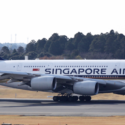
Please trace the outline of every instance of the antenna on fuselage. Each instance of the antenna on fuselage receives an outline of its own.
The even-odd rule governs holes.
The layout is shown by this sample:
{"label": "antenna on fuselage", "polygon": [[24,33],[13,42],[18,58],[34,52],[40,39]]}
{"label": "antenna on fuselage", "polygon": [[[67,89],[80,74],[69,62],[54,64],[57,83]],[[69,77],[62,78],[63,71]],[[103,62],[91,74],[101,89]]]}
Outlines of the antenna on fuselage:
{"label": "antenna on fuselage", "polygon": [[25,56],[25,60],[28,60],[28,56]]}

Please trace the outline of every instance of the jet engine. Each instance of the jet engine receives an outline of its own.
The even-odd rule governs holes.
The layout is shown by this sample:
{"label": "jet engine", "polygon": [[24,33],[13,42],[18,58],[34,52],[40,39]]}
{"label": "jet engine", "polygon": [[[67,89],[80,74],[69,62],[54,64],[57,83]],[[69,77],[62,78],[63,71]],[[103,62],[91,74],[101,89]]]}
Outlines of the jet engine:
{"label": "jet engine", "polygon": [[82,82],[76,82],[73,87],[73,89],[74,93],[84,95],[94,95],[98,94],[99,90],[99,84],[95,81],[84,81]]}
{"label": "jet engine", "polygon": [[42,76],[40,77],[36,77],[31,79],[30,85],[33,90],[42,91],[52,90],[55,89],[57,84],[54,82],[56,82],[54,77],[52,76]]}

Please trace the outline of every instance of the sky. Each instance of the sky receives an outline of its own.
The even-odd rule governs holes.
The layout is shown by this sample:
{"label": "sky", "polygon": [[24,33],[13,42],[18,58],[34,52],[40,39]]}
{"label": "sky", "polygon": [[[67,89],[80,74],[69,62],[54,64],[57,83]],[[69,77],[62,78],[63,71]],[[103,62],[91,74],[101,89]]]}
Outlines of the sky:
{"label": "sky", "polygon": [[0,0],[0,43],[6,43],[4,42],[15,43],[15,42],[19,43],[21,42],[28,43],[33,39],[37,41],[39,39],[46,38],[48,39],[53,33],[57,33],[60,35],[65,35],[69,38],[74,37],[74,36],[77,32],[81,32],[84,34],[86,34],[90,32],[94,35],[95,34],[105,33],[110,31],[112,28],[116,32],[125,34],[125,0]]}

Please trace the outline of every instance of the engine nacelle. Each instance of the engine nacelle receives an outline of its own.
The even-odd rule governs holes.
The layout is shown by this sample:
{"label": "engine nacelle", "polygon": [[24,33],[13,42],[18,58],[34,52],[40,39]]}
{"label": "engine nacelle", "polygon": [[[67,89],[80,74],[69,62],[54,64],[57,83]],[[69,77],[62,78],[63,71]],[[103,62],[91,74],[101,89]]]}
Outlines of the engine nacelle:
{"label": "engine nacelle", "polygon": [[84,95],[94,95],[98,94],[99,90],[99,84],[95,81],[84,81],[82,82],[76,82],[73,87],[73,89],[74,93]]}
{"label": "engine nacelle", "polygon": [[53,90],[54,87],[55,89],[56,84],[54,83],[55,81],[53,76],[43,76],[39,77],[36,77],[31,79],[30,86],[31,86],[33,90],[42,91]]}

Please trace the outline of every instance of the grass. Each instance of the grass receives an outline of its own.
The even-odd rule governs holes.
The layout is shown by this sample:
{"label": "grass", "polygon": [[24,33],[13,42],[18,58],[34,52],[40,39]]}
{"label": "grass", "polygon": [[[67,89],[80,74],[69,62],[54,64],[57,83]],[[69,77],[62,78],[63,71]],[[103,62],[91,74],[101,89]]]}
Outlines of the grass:
{"label": "grass", "polygon": [[[125,117],[125,116],[121,116],[105,117],[61,117],[37,116],[28,116],[10,115],[0,115],[0,124],[4,123],[21,124],[30,125],[28,124],[35,125],[70,125],[105,125],[124,125]],[[9,88],[7,87],[0,86],[0,98],[23,98],[40,99],[48,99],[47,96],[58,95],[54,93],[42,92],[38,92],[22,90]],[[93,96],[92,95],[92,100],[125,100],[125,97],[121,95],[118,95],[110,93],[111,94],[100,94]]]}
{"label": "grass", "polygon": [[4,87],[0,86],[0,98],[25,98],[38,99],[36,98],[43,99],[48,99],[47,96],[49,96],[58,95],[55,93],[41,92],[31,91],[16,89],[11,88],[7,87]]}
{"label": "grass", "polygon": [[[16,89],[6,87],[0,86],[0,98],[23,98],[38,99],[49,99],[48,96],[52,96],[57,95],[57,93],[41,92],[31,91]],[[103,94],[99,94],[94,96],[92,96],[92,100],[125,100],[125,96],[123,95],[119,95],[111,93],[107,93]]]}
{"label": "grass", "polygon": [[3,115],[1,116],[0,117],[0,124],[5,123],[17,124],[34,125],[67,125],[65,124],[70,125],[125,125],[124,120],[125,122],[125,116],[121,116],[105,117],[55,117],[51,116],[53,117],[43,116],[26,116],[10,115],[12,116],[8,115]]}

